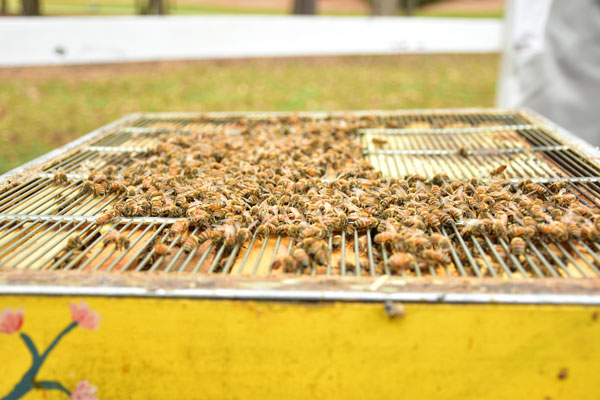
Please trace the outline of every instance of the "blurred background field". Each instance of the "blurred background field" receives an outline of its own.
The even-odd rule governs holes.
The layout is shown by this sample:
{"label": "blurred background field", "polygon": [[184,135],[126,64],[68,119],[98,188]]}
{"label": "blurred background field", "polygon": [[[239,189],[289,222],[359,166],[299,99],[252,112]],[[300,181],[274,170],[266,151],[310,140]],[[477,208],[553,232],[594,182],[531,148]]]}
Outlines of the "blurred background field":
{"label": "blurred background field", "polygon": [[[232,14],[289,14],[292,4],[291,0],[164,0],[170,15]],[[138,14],[140,5],[145,0],[43,0],[41,4],[41,14],[48,15],[133,15]],[[502,16],[504,0],[446,0],[442,1],[429,2],[415,9],[414,16],[441,17],[498,18]],[[370,0],[319,0],[317,9],[317,13],[321,15],[370,15]],[[20,12],[22,0],[6,0],[9,14],[16,14]]]}
{"label": "blurred background field", "polygon": [[498,60],[498,55],[400,55],[396,56],[324,57],[122,64],[116,65],[10,68],[0,69],[0,171],[4,172],[128,113],[144,111],[324,110],[459,107],[474,107],[493,106]]}

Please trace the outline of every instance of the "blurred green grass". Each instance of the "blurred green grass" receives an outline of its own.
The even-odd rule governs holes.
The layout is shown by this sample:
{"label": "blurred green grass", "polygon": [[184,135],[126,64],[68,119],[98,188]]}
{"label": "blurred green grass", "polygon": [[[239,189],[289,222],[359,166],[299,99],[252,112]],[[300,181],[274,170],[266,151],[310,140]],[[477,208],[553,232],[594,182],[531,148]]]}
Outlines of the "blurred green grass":
{"label": "blurred green grass", "polygon": [[113,65],[0,69],[0,172],[4,172],[126,114],[139,111],[232,111],[255,110],[316,110],[475,107],[493,106],[498,55],[416,55],[295,58],[123,64]]}

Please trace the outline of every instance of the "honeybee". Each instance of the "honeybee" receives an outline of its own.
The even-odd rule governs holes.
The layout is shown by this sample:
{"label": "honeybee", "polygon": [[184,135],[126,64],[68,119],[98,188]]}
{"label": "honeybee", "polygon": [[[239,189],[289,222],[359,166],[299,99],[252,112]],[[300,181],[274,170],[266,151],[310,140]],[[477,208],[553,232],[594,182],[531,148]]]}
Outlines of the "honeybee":
{"label": "honeybee", "polygon": [[525,250],[525,241],[519,237],[513,237],[515,238],[511,239],[510,246],[511,252],[517,256],[520,256],[524,254]]}
{"label": "honeybee", "polygon": [[132,197],[136,196],[137,192],[137,191],[136,187],[132,186],[128,186],[126,190],[126,196],[131,197]]}
{"label": "honeybee", "polygon": [[430,238],[432,245],[441,250],[449,250],[451,247],[451,240],[447,237],[443,235],[438,233],[434,233]]}
{"label": "honeybee", "polygon": [[107,180],[105,174],[101,172],[97,172],[97,173],[92,174],[87,178],[90,180],[95,184],[100,183],[106,183]]}
{"label": "honeybee", "polygon": [[236,242],[236,230],[234,225],[230,224],[226,224],[222,227],[223,231],[224,241],[224,246],[227,248],[232,248],[235,246]]}
{"label": "honeybee", "polygon": [[118,181],[112,181],[108,186],[110,192],[118,192],[116,193],[122,192],[126,192],[127,188],[127,187],[124,182]]}
{"label": "honeybee", "polygon": [[386,231],[376,234],[373,239],[374,242],[381,245],[385,245],[393,241],[397,233]]}
{"label": "honeybee", "polygon": [[320,240],[313,238],[306,238],[301,243],[302,248],[306,251],[309,256],[313,258],[318,265],[325,265],[327,256],[327,246]]}
{"label": "honeybee", "polygon": [[224,235],[222,231],[211,229],[207,229],[201,233],[197,236],[198,240],[199,243],[203,243],[210,240],[211,241],[216,245],[217,245],[224,241]]}
{"label": "honeybee", "polygon": [[171,254],[171,248],[165,243],[157,243],[154,247],[154,252],[155,256],[160,257],[165,256]]}
{"label": "honeybee", "polygon": [[522,237],[526,239],[532,238],[538,230],[535,227],[527,225],[528,226],[511,225],[508,230],[508,235],[511,237]]}
{"label": "honeybee", "polygon": [[197,236],[193,234],[189,234],[184,243],[182,248],[185,253],[189,253],[195,249],[199,244],[199,240]]}
{"label": "honeybee", "polygon": [[405,269],[411,269],[414,265],[415,259],[413,255],[409,253],[399,252],[392,255],[388,260],[388,265],[391,271],[397,273]]}
{"label": "honeybee", "polygon": [[111,244],[114,243],[116,244],[117,238],[119,237],[119,233],[116,229],[111,229],[106,235],[104,239],[103,240],[103,247],[106,247]]}
{"label": "honeybee", "polygon": [[312,237],[322,239],[328,237],[329,233],[328,229],[325,225],[321,223],[318,223],[306,228],[302,231],[302,237],[305,238]]}
{"label": "honeybee", "polygon": [[340,235],[334,235],[332,238],[332,248],[335,249],[339,248],[342,244],[342,236]]}
{"label": "honeybee", "polygon": [[115,245],[118,250],[129,249],[130,245],[130,241],[126,234],[120,233],[117,238]]}
{"label": "honeybee", "polygon": [[72,234],[67,238],[67,242],[66,246],[67,250],[80,249],[83,245],[82,240],[80,236],[76,234]]}
{"label": "honeybee", "polygon": [[426,249],[420,254],[426,262],[435,264],[436,263],[444,265],[448,265],[451,261],[449,256],[447,252],[443,251],[439,251],[431,249]]}
{"label": "honeybee", "polygon": [[502,175],[507,168],[507,165],[501,165],[490,172],[490,176],[493,177],[497,177]]}
{"label": "honeybee", "polygon": [[436,228],[440,228],[441,224],[440,220],[436,214],[431,213],[427,213],[423,216],[428,226],[435,229]]}
{"label": "honeybee", "polygon": [[93,182],[89,180],[85,180],[82,185],[80,191],[81,194],[85,194],[94,192],[94,186]]}
{"label": "honeybee", "polygon": [[538,225],[538,231],[551,237],[559,241],[564,241],[568,240],[569,234],[567,227],[563,224],[558,222],[554,222],[550,223],[542,223]]}
{"label": "honeybee", "polygon": [[463,146],[458,149],[457,152],[461,157],[467,157],[471,154],[470,150]]}
{"label": "honeybee", "polygon": [[68,182],[68,177],[61,169],[54,174],[53,179],[54,184],[59,185],[61,185]]}
{"label": "honeybee", "polygon": [[252,235],[249,229],[245,228],[240,228],[236,233],[235,240],[237,245],[242,245],[247,242],[251,239]]}
{"label": "honeybee", "polygon": [[287,255],[282,257],[277,257],[274,261],[271,268],[277,270],[281,268],[284,273],[289,273],[296,272],[298,267],[296,260],[291,256]]}
{"label": "honeybee", "polygon": [[371,140],[374,145],[378,147],[380,147],[385,145],[389,142],[386,139],[378,137],[373,137]]}
{"label": "honeybee", "polygon": [[310,258],[306,251],[302,248],[298,247],[297,246],[292,253],[293,258],[297,264],[301,269],[306,269],[310,267]]}
{"label": "honeybee", "polygon": [[169,230],[169,233],[171,237],[175,237],[181,235],[188,230],[189,226],[189,221],[186,219],[180,219],[173,223],[173,224]]}
{"label": "honeybee", "polygon": [[116,217],[116,211],[114,210],[108,210],[108,211],[102,214],[96,218],[96,225],[103,225],[113,221]]}
{"label": "honeybee", "polygon": [[276,232],[276,228],[273,224],[269,223],[265,223],[267,224],[262,224],[257,228],[256,233],[256,237],[260,239],[264,239],[265,237],[269,236],[271,232]]}
{"label": "honeybee", "polygon": [[106,183],[104,182],[100,182],[102,183],[95,183],[93,187],[94,193],[99,196],[104,196],[106,193]]}

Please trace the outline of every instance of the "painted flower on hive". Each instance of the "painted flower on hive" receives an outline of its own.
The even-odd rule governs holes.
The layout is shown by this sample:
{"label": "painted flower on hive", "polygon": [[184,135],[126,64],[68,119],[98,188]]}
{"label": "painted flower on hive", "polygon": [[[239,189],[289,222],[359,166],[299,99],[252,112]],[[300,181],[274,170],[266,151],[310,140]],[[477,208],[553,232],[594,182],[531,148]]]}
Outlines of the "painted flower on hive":
{"label": "painted flower on hive", "polygon": [[98,327],[100,321],[100,317],[98,313],[89,309],[89,307],[85,301],[81,301],[79,305],[72,302],[70,304],[70,309],[72,318],[74,322],[78,323],[81,328],[89,330],[96,330]]}
{"label": "painted flower on hive", "polygon": [[[95,311],[91,311],[86,302],[82,301],[78,304],[73,303],[69,305],[72,321],[61,331],[57,335],[44,351],[40,352],[34,342],[28,334],[20,331],[19,335],[31,355],[32,361],[31,365],[20,380],[9,393],[0,398],[0,400],[19,400],[29,392],[37,389],[61,391],[72,400],[98,400],[95,394],[97,389],[85,380],[80,381],[74,390],[70,391],[58,381],[50,380],[38,380],[37,376],[43,364],[51,352],[58,344],[63,337],[78,326],[84,329],[93,330],[98,328],[101,316]],[[24,316],[23,310],[14,310],[7,308],[0,313],[0,333],[11,334],[18,332],[22,327]]]}
{"label": "painted flower on hive", "polygon": [[24,318],[24,314],[22,309],[12,311],[14,310],[7,308],[0,313],[0,333],[11,334],[15,333],[19,331],[23,323]]}
{"label": "painted flower on hive", "polygon": [[70,399],[73,400],[98,400],[94,393],[98,390],[95,386],[90,385],[86,380],[81,380],[78,384],[74,390],[72,391]]}

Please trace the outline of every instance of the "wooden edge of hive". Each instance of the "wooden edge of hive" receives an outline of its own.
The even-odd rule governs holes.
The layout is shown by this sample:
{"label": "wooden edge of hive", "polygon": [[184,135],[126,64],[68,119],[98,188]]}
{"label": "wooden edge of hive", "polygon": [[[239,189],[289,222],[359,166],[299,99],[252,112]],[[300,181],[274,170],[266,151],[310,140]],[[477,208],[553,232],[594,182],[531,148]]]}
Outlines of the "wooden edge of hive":
{"label": "wooden edge of hive", "polygon": [[519,302],[527,302],[523,296],[537,296],[568,295],[593,297],[600,305],[600,279],[570,279],[556,278],[513,280],[494,278],[429,277],[423,278],[384,277],[278,276],[253,277],[245,276],[227,276],[176,274],[161,272],[139,274],[96,271],[45,271],[13,270],[0,272],[0,295],[19,294],[67,294],[78,295],[153,297],[205,297],[275,299],[295,296],[302,300],[315,300],[376,301],[385,300],[386,296],[398,296],[406,301],[446,302],[452,295],[470,295],[476,303],[478,298],[487,303],[501,302],[511,296],[521,296]]}

